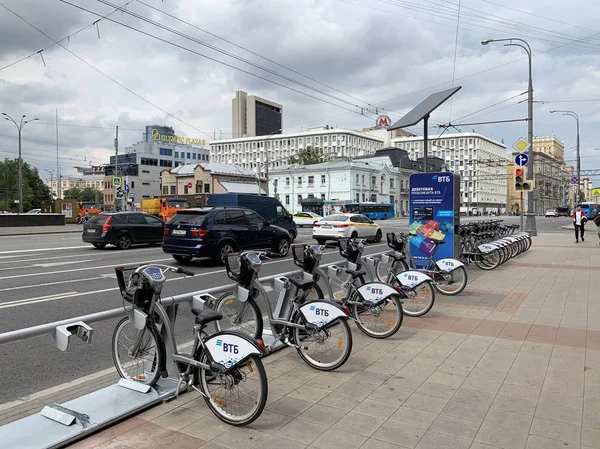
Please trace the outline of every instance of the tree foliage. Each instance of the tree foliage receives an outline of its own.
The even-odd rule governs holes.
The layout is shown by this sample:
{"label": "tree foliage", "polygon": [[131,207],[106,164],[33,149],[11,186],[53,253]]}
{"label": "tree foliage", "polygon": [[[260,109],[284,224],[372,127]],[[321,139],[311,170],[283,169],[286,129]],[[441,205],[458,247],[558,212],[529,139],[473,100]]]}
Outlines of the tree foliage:
{"label": "tree foliage", "polygon": [[[32,167],[27,163],[22,161],[23,193],[23,211],[42,207],[42,202],[51,199],[50,189],[41,178],[37,169]],[[0,210],[18,212],[18,205],[14,201],[19,199],[18,174],[18,159],[6,159],[0,162]]]}
{"label": "tree foliage", "polygon": [[64,191],[63,198],[69,200],[86,201],[96,201],[102,204],[103,194],[100,190],[92,187],[86,187],[82,189],[77,187],[72,188]]}
{"label": "tree foliage", "polygon": [[305,149],[300,149],[297,154],[289,158],[289,163],[292,164],[307,165],[311,165],[326,162],[326,159],[323,154],[321,150],[314,148],[308,147]]}

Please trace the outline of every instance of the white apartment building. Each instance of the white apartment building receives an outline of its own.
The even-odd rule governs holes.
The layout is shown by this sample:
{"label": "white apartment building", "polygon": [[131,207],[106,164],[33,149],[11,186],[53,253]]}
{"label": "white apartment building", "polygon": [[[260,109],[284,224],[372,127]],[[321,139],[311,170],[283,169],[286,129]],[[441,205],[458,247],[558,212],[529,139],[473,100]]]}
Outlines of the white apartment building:
{"label": "white apartment building", "polygon": [[218,140],[210,141],[210,155],[212,162],[234,164],[243,168],[261,172],[265,171],[266,163],[269,162],[269,170],[288,164],[288,159],[297,154],[299,150],[309,147],[320,150],[329,157],[343,157],[352,158],[372,154],[383,147],[384,139],[363,132],[341,129],[332,129],[328,127],[323,127],[295,133]]}
{"label": "white apartment building", "polygon": [[363,202],[367,201],[396,203],[399,194],[398,171],[392,167],[361,161],[343,161],[343,160],[305,166],[301,165],[287,165],[272,169],[269,174],[269,188],[272,195],[278,198],[290,213],[302,211],[301,203],[303,199],[312,197],[327,201],[342,200],[348,202]]}
{"label": "white apartment building", "polygon": [[[67,190],[74,188],[78,188],[83,189],[88,187],[96,189],[101,192],[103,188],[103,175],[70,176],[61,176],[60,180],[61,190],[61,196]],[[57,198],[58,192],[58,184],[57,179],[55,177],[47,179],[47,184],[51,191],[52,198]],[[100,198],[101,200],[102,193],[100,193]]]}
{"label": "white apartment building", "polygon": [[[505,210],[507,201],[507,190],[506,167],[508,158],[505,145],[490,138],[474,132],[445,134],[438,139],[434,137],[428,141],[428,157],[441,157],[445,162],[447,169],[461,176],[461,212],[466,212],[470,209],[475,208],[479,211],[486,211]],[[423,137],[398,137],[393,139],[393,145],[398,148],[406,150],[412,161],[424,156]]]}

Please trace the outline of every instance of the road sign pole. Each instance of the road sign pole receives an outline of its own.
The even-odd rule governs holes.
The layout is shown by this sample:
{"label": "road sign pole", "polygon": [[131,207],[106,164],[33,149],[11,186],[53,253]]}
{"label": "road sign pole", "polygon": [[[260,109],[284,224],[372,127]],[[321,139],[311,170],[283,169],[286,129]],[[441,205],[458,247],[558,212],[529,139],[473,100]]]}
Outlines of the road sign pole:
{"label": "road sign pole", "polygon": [[523,231],[524,231],[524,216],[523,212],[524,204],[524,194],[521,190],[520,195],[520,230]]}

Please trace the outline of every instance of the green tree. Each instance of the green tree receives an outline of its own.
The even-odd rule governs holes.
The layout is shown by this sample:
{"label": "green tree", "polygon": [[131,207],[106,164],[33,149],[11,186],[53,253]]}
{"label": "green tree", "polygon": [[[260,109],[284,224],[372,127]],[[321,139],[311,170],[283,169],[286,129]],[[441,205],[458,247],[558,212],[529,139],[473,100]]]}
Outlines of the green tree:
{"label": "green tree", "polygon": [[321,163],[327,161],[322,152],[322,151],[316,148],[311,148],[310,146],[305,149],[300,149],[296,155],[289,158],[289,163],[292,164],[307,165],[311,165]]}
{"label": "green tree", "polygon": [[[37,169],[32,167],[27,163],[23,161],[22,166],[23,188],[23,211],[42,207],[42,202],[51,199],[50,190],[41,178]],[[19,199],[18,188],[18,159],[6,159],[0,162],[0,210],[18,211],[18,205],[14,201]]]}
{"label": "green tree", "polygon": [[97,201],[102,204],[102,199],[103,195],[101,191],[92,187],[86,187],[82,189],[77,187],[74,187],[65,191],[64,190],[63,199],[82,201]]}

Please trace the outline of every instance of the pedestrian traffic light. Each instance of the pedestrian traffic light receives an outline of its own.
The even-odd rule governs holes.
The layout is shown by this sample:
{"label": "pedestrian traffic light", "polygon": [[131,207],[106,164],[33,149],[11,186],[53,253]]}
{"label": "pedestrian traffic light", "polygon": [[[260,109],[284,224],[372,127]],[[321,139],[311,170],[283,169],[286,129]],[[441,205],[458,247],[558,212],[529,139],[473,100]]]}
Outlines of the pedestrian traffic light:
{"label": "pedestrian traffic light", "polygon": [[517,167],[515,170],[515,190],[520,191],[531,191],[533,188],[533,182],[526,179],[526,169],[523,167]]}
{"label": "pedestrian traffic light", "polygon": [[123,197],[123,192],[122,187],[118,186],[116,192],[116,196],[120,198]]}

